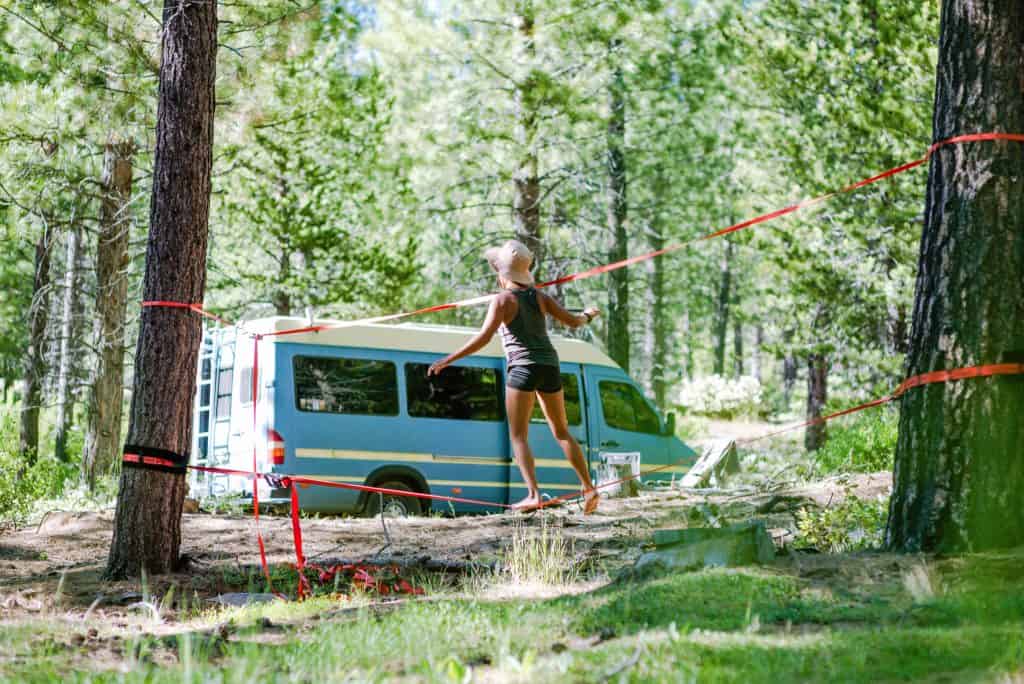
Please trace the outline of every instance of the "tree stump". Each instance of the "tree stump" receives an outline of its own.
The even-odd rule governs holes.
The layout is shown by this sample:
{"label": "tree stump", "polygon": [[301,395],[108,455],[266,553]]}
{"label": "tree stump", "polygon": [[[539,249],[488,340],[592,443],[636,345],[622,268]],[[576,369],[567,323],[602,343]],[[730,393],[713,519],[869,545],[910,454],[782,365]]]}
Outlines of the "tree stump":
{"label": "tree stump", "polygon": [[598,466],[597,484],[603,497],[624,498],[639,496],[640,452],[635,452],[625,453],[602,454],[602,463]]}

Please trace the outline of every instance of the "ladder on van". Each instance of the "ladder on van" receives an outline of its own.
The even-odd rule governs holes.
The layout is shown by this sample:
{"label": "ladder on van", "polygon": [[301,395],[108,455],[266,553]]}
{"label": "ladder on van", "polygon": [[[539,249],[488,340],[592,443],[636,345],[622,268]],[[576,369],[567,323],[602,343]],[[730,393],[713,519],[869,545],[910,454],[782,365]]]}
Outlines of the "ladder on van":
{"label": "ladder on van", "polygon": [[[218,466],[226,464],[230,460],[229,440],[232,400],[234,353],[236,335],[233,329],[211,329],[204,327],[198,362],[192,452],[191,463],[204,466]],[[194,499],[227,494],[228,476],[191,471],[190,494]]]}

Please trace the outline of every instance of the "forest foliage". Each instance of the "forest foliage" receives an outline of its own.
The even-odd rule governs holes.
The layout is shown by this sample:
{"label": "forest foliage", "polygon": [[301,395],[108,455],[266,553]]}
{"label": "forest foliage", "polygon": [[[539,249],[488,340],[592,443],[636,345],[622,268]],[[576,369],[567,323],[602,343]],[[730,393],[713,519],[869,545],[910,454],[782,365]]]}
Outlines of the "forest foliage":
{"label": "forest foliage", "polygon": [[[408,309],[489,290],[495,285],[480,255],[485,247],[517,234],[537,240],[540,275],[554,277],[691,239],[746,217],[834,189],[920,155],[928,143],[939,17],[935,3],[803,3],[792,0],[734,2],[493,0],[453,3],[412,0],[273,2],[225,4],[221,15],[207,306],[236,318],[280,314],[346,317]],[[824,369],[830,402],[839,405],[887,391],[898,381],[907,338],[925,174],[911,172],[752,231],[693,247],[644,265],[555,289],[570,308],[593,303],[616,312],[580,334],[610,349],[665,409],[686,403],[684,388],[709,375],[756,378],[761,411],[783,416],[803,409],[800,380]],[[42,3],[14,0],[0,8],[0,225],[7,247],[0,256],[0,374],[7,402],[24,400],[27,377],[37,374],[44,424],[57,406],[68,407],[67,430],[83,433],[97,366],[96,267],[104,196],[104,149],[113,141],[133,141],[131,197],[120,210],[130,223],[131,239],[123,273],[130,284],[122,344],[134,347],[153,155],[160,17],[150,3]],[[477,324],[479,310],[436,315],[432,321]],[[54,450],[46,433],[38,453]]]}

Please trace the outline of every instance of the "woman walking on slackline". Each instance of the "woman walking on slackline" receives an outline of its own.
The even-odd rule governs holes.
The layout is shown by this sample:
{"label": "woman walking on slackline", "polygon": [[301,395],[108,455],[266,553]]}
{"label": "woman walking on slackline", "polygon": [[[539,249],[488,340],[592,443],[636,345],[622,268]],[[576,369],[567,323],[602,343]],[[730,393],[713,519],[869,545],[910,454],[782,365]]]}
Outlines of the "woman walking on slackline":
{"label": "woman walking on slackline", "polygon": [[501,291],[491,301],[488,312],[480,332],[460,349],[429,367],[428,375],[438,374],[449,365],[480,350],[500,331],[507,360],[506,401],[510,438],[516,461],[528,490],[528,496],[511,507],[517,510],[534,510],[541,504],[533,456],[528,443],[528,430],[535,399],[539,399],[550,429],[582,483],[585,501],[584,514],[590,514],[597,508],[599,497],[591,481],[586,463],[579,445],[568,429],[558,356],[547,334],[546,315],[574,329],[588,323],[600,313],[596,308],[587,308],[581,316],[570,313],[551,297],[536,290],[530,268],[534,257],[529,249],[518,241],[510,240],[501,247],[487,250],[486,258],[497,274]]}

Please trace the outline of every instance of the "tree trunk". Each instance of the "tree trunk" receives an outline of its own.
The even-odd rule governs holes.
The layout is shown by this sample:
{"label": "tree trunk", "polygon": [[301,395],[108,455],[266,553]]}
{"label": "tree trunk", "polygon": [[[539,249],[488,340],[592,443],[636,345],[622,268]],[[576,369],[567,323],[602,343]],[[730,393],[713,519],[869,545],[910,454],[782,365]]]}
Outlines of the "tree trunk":
{"label": "tree trunk", "polygon": [[755,327],[755,335],[754,342],[751,354],[751,375],[758,380],[759,384],[762,380],[762,359],[761,350],[764,343],[764,332],[763,325],[759,322]]}
{"label": "tree trunk", "polygon": [[693,346],[691,342],[691,325],[689,308],[683,311],[682,326],[683,361],[682,376],[688,379],[692,379],[694,371]]}
{"label": "tree trunk", "polygon": [[[647,284],[644,336],[644,355],[648,361],[647,367],[646,390],[660,408],[664,409],[666,385],[665,377],[666,367],[666,351],[664,301],[664,275],[661,259],[651,259],[645,263]],[[659,250],[665,245],[659,219],[656,219],[648,229],[648,245],[651,251]]]}
{"label": "tree trunk", "polygon": [[783,332],[783,339],[786,349],[786,355],[783,360],[782,369],[783,373],[783,402],[786,410],[788,411],[791,405],[793,391],[797,380],[797,362],[791,348],[793,337],[793,330],[787,330]]}
{"label": "tree trunk", "polygon": [[908,350],[908,324],[906,307],[899,305],[892,305],[887,308],[887,315],[885,325],[884,346],[889,354],[906,354]]}
{"label": "tree trunk", "polygon": [[519,162],[513,176],[514,191],[513,202],[513,225],[516,237],[534,253],[534,272],[539,273],[543,255],[540,233],[540,183],[538,171],[537,140],[539,99],[542,95],[538,91],[532,71],[536,56],[535,38],[534,34],[535,18],[532,0],[517,0],[516,16],[521,42],[522,63],[528,66],[528,76],[516,85],[517,125],[517,143],[519,147]]}
{"label": "tree trunk", "polygon": [[[153,186],[143,299],[202,303],[205,286],[205,262],[207,245],[214,114],[217,35],[217,3],[188,0],[164,0],[162,46]],[[197,359],[201,336],[201,319],[183,309],[144,306],[141,316],[127,443],[141,447],[161,449],[178,454],[187,454],[190,448]],[[113,538],[106,574],[110,578],[132,576],[144,569],[151,574],[172,571],[178,563],[181,535],[181,516],[186,487],[185,474],[137,468],[122,469]]]}
{"label": "tree trunk", "polygon": [[287,289],[287,282],[291,274],[291,261],[289,253],[284,253],[279,262],[279,267],[278,282],[282,284],[280,288],[274,291],[271,296],[271,302],[275,310],[275,314],[279,316],[291,316],[293,307],[291,295]]}
{"label": "tree trunk", "polygon": [[[610,86],[610,115],[607,125],[607,158],[608,186],[607,215],[611,238],[611,243],[608,253],[608,262],[616,262],[628,258],[628,238],[626,229],[627,209],[627,179],[625,161],[626,94],[624,77],[620,66],[616,65]],[[628,373],[630,362],[630,319],[628,269],[619,269],[609,273],[609,302],[607,316],[607,346],[609,356]],[[618,50],[619,42],[614,40],[609,48],[613,54]]]}
{"label": "tree trunk", "polygon": [[71,391],[72,357],[74,349],[76,301],[79,295],[76,285],[76,269],[79,259],[80,230],[72,229],[67,232],[66,257],[58,369],[57,388],[57,408],[54,452],[56,459],[67,462],[66,444],[68,431],[70,427],[73,411]]}
{"label": "tree trunk", "polygon": [[731,264],[734,247],[732,242],[726,241],[721,264],[719,288],[714,319],[715,349],[714,366],[714,374],[724,377],[725,371],[726,339],[728,330],[729,316],[729,309],[731,297]]}
{"label": "tree trunk", "polygon": [[[806,420],[811,421],[821,417],[827,400],[828,363],[823,354],[811,354],[808,358],[808,373],[807,384],[808,390]],[[827,438],[827,424],[822,423],[808,426],[805,430],[805,447],[807,451],[816,451],[824,445]]]}
{"label": "tree trunk", "polygon": [[42,387],[45,374],[45,348],[51,288],[50,281],[50,250],[53,238],[53,229],[46,223],[36,246],[32,298],[29,314],[29,345],[25,355],[25,389],[21,416],[20,451],[28,466],[36,462],[39,445],[39,422]]}
{"label": "tree trunk", "polygon": [[95,374],[90,389],[88,424],[82,463],[82,475],[90,490],[94,489],[98,476],[111,472],[116,464],[120,442],[123,401],[126,312],[128,282],[129,242],[132,217],[130,205],[135,147],[133,141],[111,141],[105,145],[102,178],[101,220],[97,240],[96,270],[97,276],[95,340],[98,358]]}
{"label": "tree trunk", "polygon": [[737,378],[744,376],[744,358],[743,329],[742,322],[739,316],[734,316],[733,334],[734,348],[734,376]]}
{"label": "tree trunk", "polygon": [[[1024,144],[1003,142],[979,142],[942,148],[932,155],[906,374],[911,376],[935,370],[1005,362],[1024,362]],[[892,548],[909,551],[968,551],[1024,545],[1024,508],[1021,504],[1024,470],[1024,377],[994,377],[928,385],[909,390],[902,398],[887,542]],[[943,0],[933,129],[935,140],[981,131],[1024,132],[1024,50],[1024,4],[1016,0]]]}

